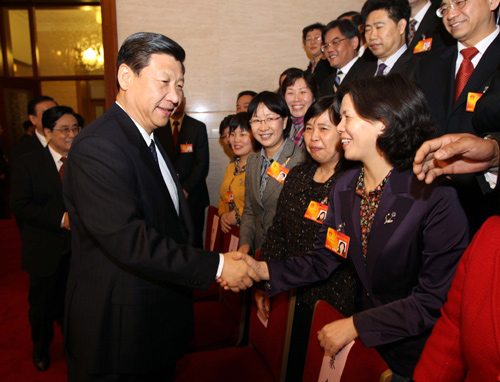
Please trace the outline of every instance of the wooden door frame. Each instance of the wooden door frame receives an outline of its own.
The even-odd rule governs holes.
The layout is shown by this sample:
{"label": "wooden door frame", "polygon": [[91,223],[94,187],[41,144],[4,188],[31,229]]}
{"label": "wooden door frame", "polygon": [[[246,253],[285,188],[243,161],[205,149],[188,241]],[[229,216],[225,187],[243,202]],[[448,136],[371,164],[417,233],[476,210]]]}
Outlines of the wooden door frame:
{"label": "wooden door frame", "polygon": [[105,91],[106,109],[112,105],[116,98],[118,91],[116,87],[116,59],[118,51],[117,23],[116,14],[116,0],[101,0],[102,32],[104,55],[104,77]]}

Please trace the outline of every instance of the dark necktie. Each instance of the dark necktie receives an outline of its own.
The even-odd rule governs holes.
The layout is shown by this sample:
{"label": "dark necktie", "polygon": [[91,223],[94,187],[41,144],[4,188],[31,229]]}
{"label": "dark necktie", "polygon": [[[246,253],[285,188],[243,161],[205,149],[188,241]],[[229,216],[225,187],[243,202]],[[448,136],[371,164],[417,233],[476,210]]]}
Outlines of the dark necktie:
{"label": "dark necktie", "polygon": [[415,36],[416,30],[415,25],[416,27],[417,21],[418,20],[412,19],[409,23],[409,30],[408,41],[408,45],[409,45]]}
{"label": "dark necktie", "polygon": [[379,63],[381,64],[378,67],[378,69],[376,73],[376,76],[382,76],[384,75],[384,71],[387,67],[387,65],[383,63]]}
{"label": "dark necktie", "polygon": [[59,170],[59,174],[62,182],[63,180],[64,172],[65,162],[67,158],[67,157],[62,156],[60,159],[60,160],[62,163],[62,165]]}
{"label": "dark necktie", "polygon": [[455,84],[455,93],[454,102],[456,102],[467,83],[474,70],[474,67],[471,60],[480,52],[474,47],[461,49],[460,53],[463,57],[463,60],[457,73]]}
{"label": "dark necktie", "polygon": [[179,121],[174,121],[173,124],[173,137],[174,147],[176,147],[177,146],[179,130]]}
{"label": "dark necktie", "polygon": [[152,140],[150,145],[149,148],[155,161],[157,164],[159,163],[154,141]]}

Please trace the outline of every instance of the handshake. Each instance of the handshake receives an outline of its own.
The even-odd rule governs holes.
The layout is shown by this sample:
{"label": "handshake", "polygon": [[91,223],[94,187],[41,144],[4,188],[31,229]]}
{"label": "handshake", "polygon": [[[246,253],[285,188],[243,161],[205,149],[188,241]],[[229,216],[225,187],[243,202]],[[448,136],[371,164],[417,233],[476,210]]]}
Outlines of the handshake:
{"label": "handshake", "polygon": [[239,252],[229,252],[224,254],[224,264],[221,276],[217,281],[223,287],[227,290],[231,290],[234,292],[239,292],[240,290],[244,290],[252,286],[254,281],[258,282],[262,280],[269,280],[269,275],[267,263],[257,261],[249,255]]}

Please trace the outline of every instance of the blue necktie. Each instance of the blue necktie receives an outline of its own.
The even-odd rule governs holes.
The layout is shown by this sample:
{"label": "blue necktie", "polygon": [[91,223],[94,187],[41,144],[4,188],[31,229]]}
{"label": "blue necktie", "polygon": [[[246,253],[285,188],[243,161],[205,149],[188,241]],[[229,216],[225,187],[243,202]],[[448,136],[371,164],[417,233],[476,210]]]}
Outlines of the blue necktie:
{"label": "blue necktie", "polygon": [[150,145],[149,148],[151,152],[156,163],[159,164],[158,159],[158,158],[155,146],[154,141],[152,140]]}

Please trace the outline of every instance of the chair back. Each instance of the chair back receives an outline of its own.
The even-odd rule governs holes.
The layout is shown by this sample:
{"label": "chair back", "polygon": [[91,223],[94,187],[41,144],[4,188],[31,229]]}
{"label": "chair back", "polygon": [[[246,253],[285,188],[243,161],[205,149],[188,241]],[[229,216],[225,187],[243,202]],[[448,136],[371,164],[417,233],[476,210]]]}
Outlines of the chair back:
{"label": "chair back", "polygon": [[266,362],[276,381],[285,381],[288,357],[295,304],[295,290],[281,293],[271,298],[271,309],[270,316],[267,322],[267,327],[262,323],[257,314],[258,310],[254,298],[252,300],[249,328],[249,339],[250,345],[258,351]]}
{"label": "chair back", "polygon": [[[392,378],[392,373],[386,363],[374,348],[366,348],[358,337],[350,350],[339,382],[359,381],[370,382],[379,382],[390,381]],[[307,354],[303,378],[303,382],[317,382],[325,354],[325,350],[321,347],[317,338],[317,332],[322,329],[324,325],[345,317],[325,301],[317,301],[315,308],[311,328]]]}
{"label": "chair back", "polygon": [[222,252],[223,238],[223,233],[220,226],[218,211],[217,207],[210,205],[207,211],[207,217],[205,239],[205,250],[208,250],[218,252]]}

